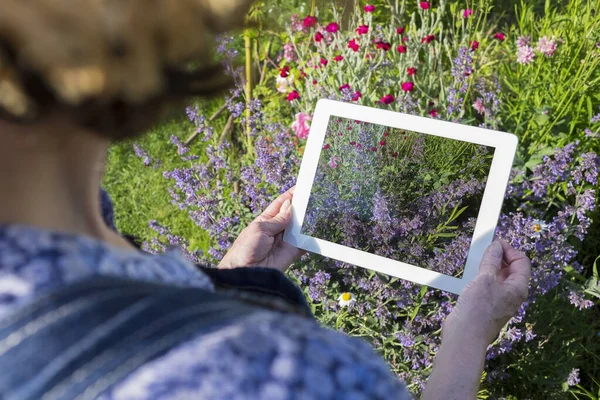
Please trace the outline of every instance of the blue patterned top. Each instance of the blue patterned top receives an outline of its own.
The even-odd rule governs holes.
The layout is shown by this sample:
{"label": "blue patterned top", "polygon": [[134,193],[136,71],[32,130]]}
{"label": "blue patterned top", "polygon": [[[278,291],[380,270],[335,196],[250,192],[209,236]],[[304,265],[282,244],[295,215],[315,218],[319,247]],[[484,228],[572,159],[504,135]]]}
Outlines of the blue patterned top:
{"label": "blue patterned top", "polygon": [[[278,399],[409,399],[401,383],[390,373],[389,368],[364,342],[318,326],[314,321],[296,316],[264,311],[245,317],[209,333],[196,336],[139,368],[103,395],[99,399]],[[157,256],[111,246],[91,238],[47,231],[25,226],[0,226],[0,320],[46,291],[98,275],[112,276],[215,291],[208,277],[176,251]]]}

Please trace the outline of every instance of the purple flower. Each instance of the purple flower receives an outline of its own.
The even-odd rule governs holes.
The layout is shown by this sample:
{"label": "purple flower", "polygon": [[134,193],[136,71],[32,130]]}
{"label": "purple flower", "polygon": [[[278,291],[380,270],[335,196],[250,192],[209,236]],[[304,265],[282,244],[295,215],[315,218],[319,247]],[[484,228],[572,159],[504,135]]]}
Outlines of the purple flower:
{"label": "purple flower", "polygon": [[567,381],[568,386],[572,387],[580,383],[579,372],[580,370],[577,368],[573,368],[575,369],[572,369],[568,376]]}

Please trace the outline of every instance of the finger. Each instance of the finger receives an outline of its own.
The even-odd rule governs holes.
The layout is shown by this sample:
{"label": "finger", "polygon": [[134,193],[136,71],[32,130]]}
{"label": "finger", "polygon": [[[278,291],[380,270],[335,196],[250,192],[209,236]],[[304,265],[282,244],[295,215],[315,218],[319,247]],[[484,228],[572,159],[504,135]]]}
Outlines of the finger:
{"label": "finger", "polygon": [[290,222],[292,213],[291,212],[292,208],[290,199],[286,199],[281,206],[278,213],[273,217],[269,219],[263,219],[259,224],[261,230],[268,235],[274,237],[284,231]]}
{"label": "finger", "polygon": [[281,195],[269,205],[257,219],[262,220],[267,220],[273,218],[278,215],[284,202],[287,200],[292,200],[295,190],[295,186],[287,191]]}
{"label": "finger", "polygon": [[508,275],[505,282],[512,281],[521,283],[527,285],[528,282],[531,275],[531,263],[528,257],[522,252],[515,249],[509,244],[503,240],[499,240],[504,252],[504,258],[508,266]]}
{"label": "finger", "polygon": [[502,266],[503,256],[504,255],[502,246],[499,242],[495,240],[490,245],[486,250],[483,256],[482,260],[480,264],[479,274],[490,274],[497,277],[500,272]]}

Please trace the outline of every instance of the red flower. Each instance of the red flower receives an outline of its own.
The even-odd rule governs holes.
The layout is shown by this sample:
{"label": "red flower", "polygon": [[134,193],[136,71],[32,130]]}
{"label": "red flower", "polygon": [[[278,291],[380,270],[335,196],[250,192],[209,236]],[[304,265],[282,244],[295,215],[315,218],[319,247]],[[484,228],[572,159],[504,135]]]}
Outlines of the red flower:
{"label": "red flower", "polygon": [[361,149],[362,147],[362,146],[360,143],[356,145],[357,150],[358,149]]}
{"label": "red flower", "polygon": [[387,131],[383,133],[385,134],[382,136],[387,137],[389,136],[389,132]]}
{"label": "red flower", "polygon": [[338,55],[334,57],[334,61],[338,62],[343,60],[345,58],[341,55]]}
{"label": "red flower", "polygon": [[345,89],[350,90],[351,88],[349,84],[347,83],[343,84],[343,85],[339,87],[340,92],[341,91]]}
{"label": "red flower", "polygon": [[435,40],[435,35],[428,35],[423,38],[422,39],[422,43],[426,43],[429,44]]}
{"label": "red flower", "polygon": [[500,32],[499,32],[494,35],[494,39],[496,39],[502,42],[503,41],[505,40],[506,36],[504,33]]}
{"label": "red flower", "polygon": [[356,30],[356,32],[360,35],[367,34],[369,30],[369,29],[368,25],[360,25]]}
{"label": "red flower", "polygon": [[416,74],[417,70],[417,69],[413,67],[409,67],[408,69],[407,67],[407,72],[409,76],[412,76]]}
{"label": "red flower", "polygon": [[376,47],[377,49],[381,49],[385,51],[386,51],[390,50],[391,46],[392,45],[388,42],[384,42],[380,41],[375,44],[377,45]]}
{"label": "red flower", "polygon": [[463,17],[466,18],[467,18],[473,14],[473,10],[471,9],[467,9],[463,11]]}
{"label": "red flower", "polygon": [[420,1],[419,7],[424,10],[426,10],[430,9],[431,6],[429,2],[427,1],[422,1],[421,3]]}
{"label": "red flower", "polygon": [[335,22],[332,22],[327,25],[325,29],[327,32],[334,33],[338,32],[340,28],[339,24]]}
{"label": "red flower", "polygon": [[314,40],[317,42],[321,42],[322,41],[324,37],[322,33],[320,32],[316,32],[314,36]]}
{"label": "red flower", "polygon": [[351,39],[348,44],[348,48],[352,49],[354,52],[358,52],[360,46],[357,44],[355,39]]}
{"label": "red flower", "polygon": [[373,146],[369,149],[373,152],[377,151],[377,148],[374,146]]}
{"label": "red flower", "polygon": [[298,99],[300,97],[298,92],[294,90],[295,91],[290,92],[287,97],[287,101],[291,102],[292,101]]}
{"label": "red flower", "polygon": [[312,83],[314,85],[316,85],[318,83],[317,80],[313,80]]}
{"label": "red flower", "polygon": [[366,13],[370,13],[374,11],[376,7],[373,5],[367,5],[364,8],[364,10]]}
{"label": "red flower", "polygon": [[436,117],[438,112],[437,111],[436,109],[432,109],[429,113],[430,116],[434,118]]}
{"label": "red flower", "polygon": [[356,144],[356,142],[355,141],[351,141],[350,144],[351,146],[355,146]]}
{"label": "red flower", "polygon": [[393,158],[397,158],[398,156],[398,152],[394,152],[392,156]]}
{"label": "red flower", "polygon": [[401,86],[403,91],[408,92],[410,92],[414,90],[414,83],[412,82],[403,82]]}
{"label": "red flower", "polygon": [[402,54],[407,52],[407,47],[403,45],[399,45],[397,48],[397,51]]}
{"label": "red flower", "polygon": [[403,27],[399,27],[396,30],[398,35],[399,34],[403,34],[405,32],[405,28]]}
{"label": "red flower", "polygon": [[469,44],[470,47],[473,52],[477,50],[479,46],[479,42],[477,41],[470,41]]}
{"label": "red flower", "polygon": [[289,66],[285,66],[281,69],[280,70],[280,76],[284,78],[288,77],[289,76],[290,68]]}
{"label": "red flower", "polygon": [[386,95],[381,98],[381,102],[387,105],[390,104],[395,101],[395,97],[393,95],[389,94]]}
{"label": "red flower", "polygon": [[305,17],[305,18],[303,21],[303,26],[306,27],[314,27],[318,21],[317,17],[308,15],[310,16]]}
{"label": "red flower", "polygon": [[324,58],[321,58],[320,63],[321,65],[326,66],[327,66],[328,62],[328,60]]}
{"label": "red flower", "polygon": [[352,97],[352,101],[358,101],[361,97],[362,99],[362,93],[359,91],[355,91],[357,92],[353,93]]}
{"label": "red flower", "polygon": [[357,120],[355,120],[355,123],[360,125],[361,123],[361,121]]}
{"label": "red flower", "polygon": [[430,101],[428,104],[429,107],[432,107],[436,104],[432,101]]}
{"label": "red flower", "polygon": [[323,146],[323,150],[326,150],[330,148],[330,144],[326,143],[328,144],[326,144]]}
{"label": "red flower", "polygon": [[380,143],[381,146],[385,146],[386,145],[386,141],[385,140],[381,140]]}
{"label": "red flower", "polygon": [[302,79],[306,77],[308,75],[303,71],[305,70],[300,70],[300,79]]}

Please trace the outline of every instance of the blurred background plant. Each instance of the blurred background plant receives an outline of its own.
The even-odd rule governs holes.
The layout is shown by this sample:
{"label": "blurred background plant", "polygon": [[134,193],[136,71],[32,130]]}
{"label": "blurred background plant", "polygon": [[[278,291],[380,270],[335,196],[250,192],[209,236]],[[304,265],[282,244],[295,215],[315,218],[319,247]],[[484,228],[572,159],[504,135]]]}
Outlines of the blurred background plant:
{"label": "blurred background plant", "polygon": [[[186,110],[174,110],[169,120],[135,142],[115,145],[110,150],[105,186],[115,201],[117,224],[122,232],[138,236],[148,251],[161,252],[169,246],[181,247],[194,262],[216,264],[241,229],[277,194],[293,186],[317,99],[329,98],[517,133],[521,142],[498,234],[528,253],[535,265],[530,299],[490,347],[480,398],[535,399],[597,399],[600,395],[600,291],[598,286],[600,235],[598,208],[598,152],[600,148],[600,10],[597,2],[581,1],[414,1],[390,0],[333,2],[267,0],[258,2],[248,16],[249,27],[241,35],[220,37],[215,58],[223,62],[236,84],[226,98],[192,102]],[[315,256],[305,256],[289,273],[303,287],[319,320],[329,326],[372,341],[398,375],[418,394],[431,370],[431,364],[439,343],[439,331],[444,317],[451,311],[455,296]],[[436,261],[450,266],[462,257],[465,246],[458,246]],[[344,292],[352,293],[352,302],[337,302]]]}

